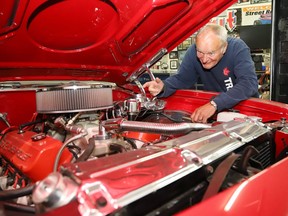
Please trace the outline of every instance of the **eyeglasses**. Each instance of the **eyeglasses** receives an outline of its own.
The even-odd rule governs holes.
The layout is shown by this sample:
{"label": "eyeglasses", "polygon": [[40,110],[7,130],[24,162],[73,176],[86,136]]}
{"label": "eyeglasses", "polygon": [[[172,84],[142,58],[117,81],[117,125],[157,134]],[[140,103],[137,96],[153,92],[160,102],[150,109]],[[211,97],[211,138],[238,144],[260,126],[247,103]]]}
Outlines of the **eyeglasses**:
{"label": "eyeglasses", "polygon": [[210,58],[216,57],[214,56],[218,53],[216,52],[222,48],[222,45],[221,47],[213,51],[204,53],[204,52],[201,51],[196,48],[197,54],[197,56],[201,58],[202,57],[205,55],[206,55]]}

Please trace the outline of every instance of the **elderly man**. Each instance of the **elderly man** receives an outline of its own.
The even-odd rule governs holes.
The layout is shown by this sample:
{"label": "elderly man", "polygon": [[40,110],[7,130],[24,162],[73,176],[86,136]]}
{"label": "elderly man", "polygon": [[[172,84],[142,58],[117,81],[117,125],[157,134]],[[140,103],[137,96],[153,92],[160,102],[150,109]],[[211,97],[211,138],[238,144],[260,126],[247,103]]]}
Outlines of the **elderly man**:
{"label": "elderly man", "polygon": [[208,118],[210,118],[215,112],[230,108],[242,101],[251,97],[259,97],[258,90],[258,82],[253,61],[252,60],[249,47],[240,39],[227,37],[227,32],[224,27],[214,24],[208,24],[199,31],[196,37],[196,43],[191,46],[187,51],[180,67],[178,73],[162,81],[158,78],[155,80],[145,83],[143,87],[148,89],[152,95],[159,97],[166,97],[172,94],[178,89],[189,89],[196,83],[199,77],[203,85],[204,90],[220,92],[221,93],[208,103],[198,108],[192,114],[190,119],[194,122],[199,122],[206,123]]}

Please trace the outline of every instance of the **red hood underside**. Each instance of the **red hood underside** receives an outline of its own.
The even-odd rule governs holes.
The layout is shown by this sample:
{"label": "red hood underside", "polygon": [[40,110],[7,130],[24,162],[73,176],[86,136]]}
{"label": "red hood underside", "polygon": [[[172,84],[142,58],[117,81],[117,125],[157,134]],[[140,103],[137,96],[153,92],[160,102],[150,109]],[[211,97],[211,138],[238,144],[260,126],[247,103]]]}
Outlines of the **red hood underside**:
{"label": "red hood underside", "polygon": [[170,51],[186,38],[215,16],[235,2],[228,0],[132,0],[119,1],[115,0],[110,1],[90,0],[59,0],[55,1],[39,0],[1,0],[0,5],[1,18],[0,23],[0,81],[11,80],[45,80],[65,79],[111,81],[120,84],[124,84],[129,76],[154,56],[161,50]]}

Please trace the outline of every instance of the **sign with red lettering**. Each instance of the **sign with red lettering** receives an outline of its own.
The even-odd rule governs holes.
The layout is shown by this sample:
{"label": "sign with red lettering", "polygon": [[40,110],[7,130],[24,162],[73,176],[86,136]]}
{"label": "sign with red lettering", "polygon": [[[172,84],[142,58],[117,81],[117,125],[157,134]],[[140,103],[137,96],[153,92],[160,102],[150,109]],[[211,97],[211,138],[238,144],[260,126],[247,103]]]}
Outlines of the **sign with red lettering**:
{"label": "sign with red lettering", "polygon": [[242,25],[254,25],[267,24],[271,24],[271,15],[272,11],[271,8],[271,4],[263,4],[259,5],[252,5],[245,7],[242,8]]}

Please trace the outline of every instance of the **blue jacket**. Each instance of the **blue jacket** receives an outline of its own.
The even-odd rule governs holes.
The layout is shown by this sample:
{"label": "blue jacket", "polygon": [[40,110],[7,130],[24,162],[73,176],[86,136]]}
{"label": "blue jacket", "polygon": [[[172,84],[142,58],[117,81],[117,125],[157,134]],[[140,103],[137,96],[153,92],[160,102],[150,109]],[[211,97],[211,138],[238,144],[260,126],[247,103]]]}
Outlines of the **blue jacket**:
{"label": "blue jacket", "polygon": [[163,92],[157,96],[160,97],[166,97],[172,94],[178,89],[188,89],[193,87],[200,77],[204,90],[210,91],[221,92],[213,99],[217,106],[218,111],[231,108],[241,101],[253,97],[259,97],[258,90],[258,82],[254,64],[252,60],[249,47],[245,44],[243,40],[236,38],[228,38],[228,46],[226,52],[217,65],[210,70],[204,69],[201,64],[196,55],[196,48],[194,43],[187,51],[181,64],[177,74],[169,77],[164,81],[165,86]]}

